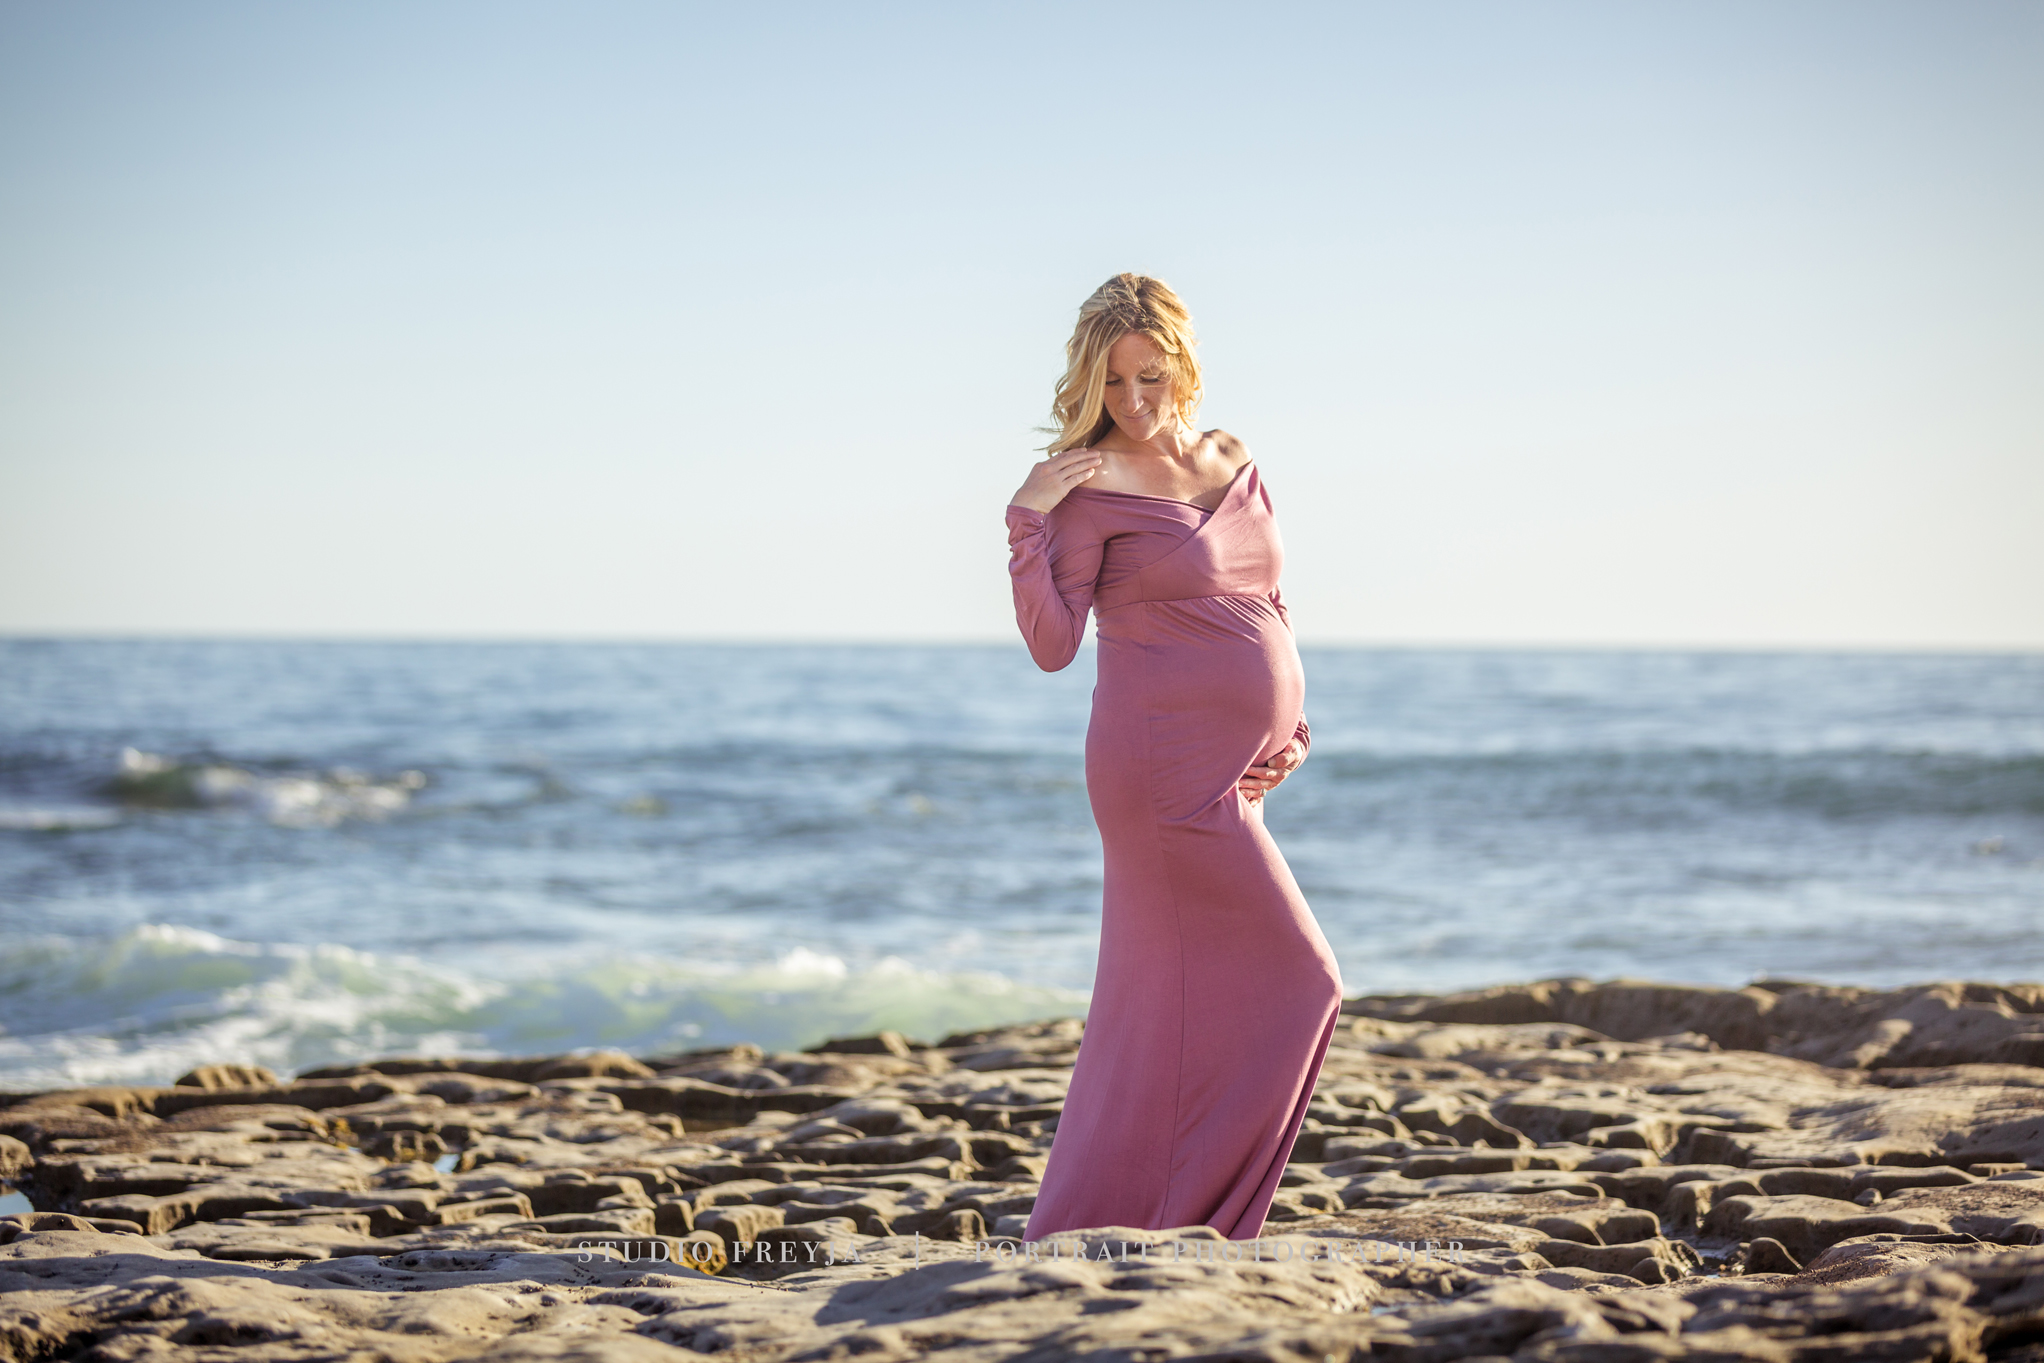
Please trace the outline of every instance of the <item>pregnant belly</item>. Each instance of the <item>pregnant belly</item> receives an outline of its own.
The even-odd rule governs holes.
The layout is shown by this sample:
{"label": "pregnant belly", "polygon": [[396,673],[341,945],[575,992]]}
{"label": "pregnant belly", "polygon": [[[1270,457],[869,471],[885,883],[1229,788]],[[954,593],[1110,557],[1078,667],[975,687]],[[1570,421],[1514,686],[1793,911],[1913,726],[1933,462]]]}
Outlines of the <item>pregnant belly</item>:
{"label": "pregnant belly", "polygon": [[1280,751],[1292,736],[1303,707],[1303,672],[1291,634],[1264,597],[1219,596],[1180,601],[1143,603],[1107,613],[1100,623],[1099,679],[1088,745],[1088,782],[1111,783],[1129,797],[1141,794],[1154,813],[1169,819],[1188,819],[1232,796],[1242,772]]}

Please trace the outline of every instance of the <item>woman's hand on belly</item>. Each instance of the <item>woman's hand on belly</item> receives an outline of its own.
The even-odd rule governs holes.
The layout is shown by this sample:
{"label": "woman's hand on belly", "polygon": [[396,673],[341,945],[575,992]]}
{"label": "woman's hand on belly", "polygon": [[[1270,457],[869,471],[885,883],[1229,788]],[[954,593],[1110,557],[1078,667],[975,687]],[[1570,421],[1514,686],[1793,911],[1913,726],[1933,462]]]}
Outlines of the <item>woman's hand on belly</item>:
{"label": "woman's hand on belly", "polygon": [[1244,800],[1254,803],[1277,786],[1304,761],[1304,748],[1295,738],[1284,750],[1274,756],[1264,765],[1250,767],[1238,781],[1238,790]]}

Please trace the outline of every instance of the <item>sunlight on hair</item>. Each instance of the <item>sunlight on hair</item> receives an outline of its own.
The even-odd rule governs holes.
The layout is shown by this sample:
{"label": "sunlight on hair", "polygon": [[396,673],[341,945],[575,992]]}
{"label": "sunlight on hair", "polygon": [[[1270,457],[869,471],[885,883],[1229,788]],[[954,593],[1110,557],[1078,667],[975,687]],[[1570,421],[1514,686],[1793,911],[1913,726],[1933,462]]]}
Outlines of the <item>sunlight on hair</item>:
{"label": "sunlight on hair", "polygon": [[1139,331],[1162,351],[1173,386],[1173,399],[1179,418],[1189,424],[1202,396],[1200,368],[1193,349],[1197,344],[1188,310],[1175,292],[1160,279],[1124,272],[1109,279],[1081,305],[1077,326],[1067,345],[1068,368],[1058,384],[1052,410],[1054,438],[1046,448],[1051,455],[1091,445],[1105,435],[1112,423],[1103,400],[1109,351],[1122,336]]}

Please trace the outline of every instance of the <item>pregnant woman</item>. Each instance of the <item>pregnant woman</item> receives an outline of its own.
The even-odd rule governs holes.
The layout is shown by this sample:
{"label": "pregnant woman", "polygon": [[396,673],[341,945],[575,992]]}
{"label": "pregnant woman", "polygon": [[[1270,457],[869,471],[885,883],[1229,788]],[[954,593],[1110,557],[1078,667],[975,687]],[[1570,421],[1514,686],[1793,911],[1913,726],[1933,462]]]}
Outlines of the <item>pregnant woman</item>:
{"label": "pregnant woman", "polygon": [[1157,279],[1122,273],[1083,304],[1053,411],[1061,430],[1006,509],[1016,616],[1034,659],[1046,671],[1068,666],[1080,645],[1089,611],[1097,615],[1098,675],[1086,745],[1086,786],[1106,856],[1101,948],[1087,1028],[1026,1238],[1086,1227],[1166,1228],[1205,1224],[1236,1240],[1259,1236],[1339,1016],[1340,983],[1334,958],[1263,820],[1263,800],[1307,755],[1302,669],[1278,586],[1282,553],[1270,499],[1246,448],[1228,433],[1189,426],[1202,390],[1189,317],[1178,297]]}

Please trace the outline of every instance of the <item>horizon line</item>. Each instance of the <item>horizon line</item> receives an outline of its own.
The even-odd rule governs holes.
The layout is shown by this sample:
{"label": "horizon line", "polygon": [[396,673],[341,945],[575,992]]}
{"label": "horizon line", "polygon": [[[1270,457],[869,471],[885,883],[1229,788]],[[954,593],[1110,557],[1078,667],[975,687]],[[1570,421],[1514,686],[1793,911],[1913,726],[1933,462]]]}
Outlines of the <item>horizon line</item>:
{"label": "horizon line", "polygon": [[[0,626],[0,644],[132,644],[136,643],[398,645],[537,646],[777,648],[1022,648],[1021,640],[986,636],[959,637],[783,635],[532,634],[298,633],[279,631],[116,631],[16,630]],[[1694,640],[1630,641],[1566,640],[1521,641],[1366,638],[1300,639],[1301,650],[1428,652],[1807,654],[1989,656],[2044,656],[2044,643],[1935,643],[1887,641],[1809,642]],[[1091,632],[1081,648],[1095,646]]]}

